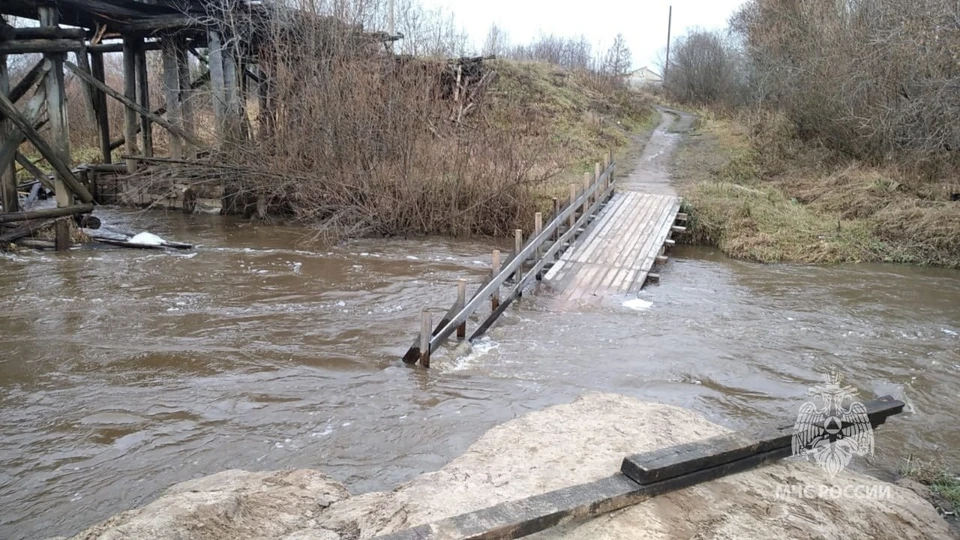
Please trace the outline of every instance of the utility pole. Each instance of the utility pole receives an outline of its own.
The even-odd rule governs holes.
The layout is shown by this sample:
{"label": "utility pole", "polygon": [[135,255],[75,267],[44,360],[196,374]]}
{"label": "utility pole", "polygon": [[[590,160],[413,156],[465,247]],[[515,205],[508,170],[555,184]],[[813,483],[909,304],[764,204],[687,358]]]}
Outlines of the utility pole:
{"label": "utility pole", "polygon": [[667,81],[667,74],[669,69],[670,53],[671,30],[672,22],[672,6],[673,5],[669,6],[668,19],[667,40],[666,55],[666,59],[663,72],[662,81],[662,85],[665,86]]}
{"label": "utility pole", "polygon": [[395,35],[395,0],[389,0],[389,34],[391,37]]}

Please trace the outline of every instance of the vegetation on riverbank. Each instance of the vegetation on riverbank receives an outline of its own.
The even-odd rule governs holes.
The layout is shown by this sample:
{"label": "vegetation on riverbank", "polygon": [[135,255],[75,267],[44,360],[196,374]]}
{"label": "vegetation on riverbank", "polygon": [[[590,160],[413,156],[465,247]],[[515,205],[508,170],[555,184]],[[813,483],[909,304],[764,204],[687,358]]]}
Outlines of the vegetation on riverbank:
{"label": "vegetation on riverbank", "polygon": [[[960,104],[957,93],[944,91],[960,83],[957,60],[960,49],[960,30],[954,23],[960,15],[958,4],[937,0],[915,5],[903,0],[870,0],[854,3],[798,3],[787,0],[749,0],[734,14],[726,31],[695,31],[674,41],[666,95],[686,107],[707,109],[705,126],[680,155],[681,174],[693,179],[685,194],[695,223],[690,240],[714,243],[731,255],[764,262],[812,262],[881,261],[960,266],[960,131],[953,119]],[[697,171],[696,159],[710,171]]]}
{"label": "vegetation on riverbank", "polygon": [[957,512],[960,507],[960,475],[952,474],[941,466],[915,459],[911,456],[899,472],[902,477],[918,482],[930,491],[926,493],[918,493],[926,498],[947,517],[951,517],[951,526],[959,527]]}
{"label": "vegetation on riverbank", "polygon": [[716,245],[728,255],[758,262],[826,263],[884,261],[960,267],[960,202],[950,200],[960,187],[950,181],[925,179],[912,170],[894,165],[872,165],[840,155],[818,144],[801,141],[796,135],[792,124],[780,115],[764,112],[722,117],[701,110],[700,130],[683,140],[675,156],[675,168],[687,212],[691,215],[689,233],[683,238],[685,242]]}

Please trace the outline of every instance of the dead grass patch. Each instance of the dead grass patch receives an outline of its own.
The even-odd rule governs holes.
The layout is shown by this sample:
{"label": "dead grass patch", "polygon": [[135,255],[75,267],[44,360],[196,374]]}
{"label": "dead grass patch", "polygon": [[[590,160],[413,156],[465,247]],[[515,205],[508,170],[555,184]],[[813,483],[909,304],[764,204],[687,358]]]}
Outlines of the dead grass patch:
{"label": "dead grass patch", "polygon": [[879,167],[845,159],[812,143],[799,143],[783,118],[768,116],[727,120],[707,115],[697,133],[685,140],[677,151],[675,163],[687,212],[691,214],[691,228],[684,241],[715,245],[731,256],[761,262],[831,263],[873,261],[900,262],[960,267],[960,202],[951,200],[951,194],[960,191],[949,181],[925,180],[893,166]]}

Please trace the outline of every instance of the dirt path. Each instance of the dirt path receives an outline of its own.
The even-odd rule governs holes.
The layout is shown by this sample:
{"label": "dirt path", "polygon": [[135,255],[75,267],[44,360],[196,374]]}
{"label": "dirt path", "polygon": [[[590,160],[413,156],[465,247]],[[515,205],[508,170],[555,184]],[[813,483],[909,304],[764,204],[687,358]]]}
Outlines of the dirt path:
{"label": "dirt path", "polygon": [[656,107],[661,116],[660,123],[650,136],[633,169],[620,182],[620,189],[662,195],[677,196],[677,192],[673,185],[669,170],[670,158],[682,133],[690,130],[695,122],[695,117],[683,112],[661,107]]}

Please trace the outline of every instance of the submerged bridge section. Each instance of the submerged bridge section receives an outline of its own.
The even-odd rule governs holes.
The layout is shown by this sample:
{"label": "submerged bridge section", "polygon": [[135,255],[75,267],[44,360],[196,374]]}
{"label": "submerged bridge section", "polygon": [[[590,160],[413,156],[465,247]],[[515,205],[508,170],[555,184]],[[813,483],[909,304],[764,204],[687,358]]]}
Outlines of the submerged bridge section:
{"label": "submerged bridge section", "polygon": [[[523,230],[516,230],[514,251],[501,263],[501,252],[495,249],[491,256],[491,275],[468,297],[464,279],[458,284],[456,301],[435,326],[430,310],[423,310],[419,335],[403,357],[403,362],[430,367],[430,356],[456,331],[457,339],[474,339],[484,334],[513,301],[535,282],[542,281],[556,294],[561,310],[610,299],[627,301],[647,283],[658,281],[659,275],[653,271],[657,265],[667,262],[666,249],[673,245],[672,234],[686,230],[681,224],[687,217],[679,212],[682,199],[671,195],[644,193],[634,184],[619,185],[615,177],[616,164],[609,154],[603,165],[596,163],[593,173],[585,173],[581,190],[571,184],[568,203],[563,206],[554,198],[554,214],[545,226],[540,212],[536,214],[532,232],[524,243]],[[477,326],[467,338],[467,326],[471,322]]]}
{"label": "submerged bridge section", "polygon": [[686,219],[679,213],[681,200],[677,197],[633,192],[616,193],[607,206],[602,215],[574,248],[565,252],[543,279],[560,292],[559,301],[563,304],[577,303],[601,299],[614,295],[636,294],[648,280],[656,281],[660,276],[650,273],[655,264],[666,262],[665,250],[668,244],[672,245],[671,234],[685,230],[674,222]]}

